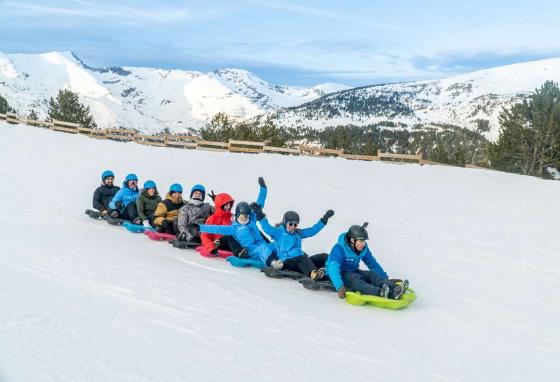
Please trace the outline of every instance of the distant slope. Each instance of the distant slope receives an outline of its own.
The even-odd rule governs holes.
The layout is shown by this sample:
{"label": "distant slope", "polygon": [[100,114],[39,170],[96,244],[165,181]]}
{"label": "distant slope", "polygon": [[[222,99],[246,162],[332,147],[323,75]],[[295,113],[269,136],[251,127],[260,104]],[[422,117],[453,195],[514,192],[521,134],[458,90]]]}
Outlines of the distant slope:
{"label": "distant slope", "polygon": [[541,85],[547,80],[560,81],[560,58],[504,66],[439,80],[369,86],[347,90],[325,96],[305,104],[273,113],[275,118],[282,127],[312,127],[320,129],[327,126],[348,125],[366,125],[388,121],[405,124],[410,128],[417,124],[450,124],[475,130],[477,119],[485,119],[490,121],[490,131],[485,135],[492,140],[498,135],[498,116],[502,107],[508,107]]}
{"label": "distant slope", "polygon": [[27,114],[34,108],[41,117],[45,115],[47,100],[63,87],[78,93],[84,103],[90,106],[94,116],[100,127],[115,127],[134,128],[146,132],[156,132],[168,128],[173,131],[183,131],[189,128],[199,128],[218,112],[224,112],[236,119],[248,119],[263,113],[308,102],[329,92],[348,88],[341,85],[327,84],[305,89],[292,87],[271,85],[249,72],[235,69],[225,69],[206,74],[202,72],[129,67],[119,68],[91,68],[70,52],[51,52],[43,54],[0,54],[0,92],[20,113]]}

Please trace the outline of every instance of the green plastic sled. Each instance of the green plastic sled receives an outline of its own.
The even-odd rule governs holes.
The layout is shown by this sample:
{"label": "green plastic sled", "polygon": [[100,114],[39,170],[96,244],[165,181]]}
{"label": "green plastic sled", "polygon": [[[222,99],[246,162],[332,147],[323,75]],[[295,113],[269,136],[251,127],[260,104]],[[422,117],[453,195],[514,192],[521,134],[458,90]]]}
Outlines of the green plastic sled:
{"label": "green plastic sled", "polygon": [[353,305],[361,305],[368,304],[373,305],[377,307],[396,310],[397,309],[401,309],[406,307],[413,302],[416,298],[416,293],[410,287],[400,300],[396,300],[388,299],[378,296],[368,295],[363,295],[358,292],[346,292],[346,302]]}

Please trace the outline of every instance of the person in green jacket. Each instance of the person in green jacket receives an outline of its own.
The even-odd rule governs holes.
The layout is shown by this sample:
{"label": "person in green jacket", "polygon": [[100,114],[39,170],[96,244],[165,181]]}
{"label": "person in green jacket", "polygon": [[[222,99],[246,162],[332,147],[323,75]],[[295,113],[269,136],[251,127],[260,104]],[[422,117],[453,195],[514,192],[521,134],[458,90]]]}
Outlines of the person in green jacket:
{"label": "person in green jacket", "polygon": [[132,222],[135,224],[143,224],[147,228],[151,227],[153,223],[153,216],[158,204],[162,200],[157,190],[156,184],[153,180],[149,180],[144,183],[144,187],[140,195],[136,200],[137,206],[137,210],[139,217]]}

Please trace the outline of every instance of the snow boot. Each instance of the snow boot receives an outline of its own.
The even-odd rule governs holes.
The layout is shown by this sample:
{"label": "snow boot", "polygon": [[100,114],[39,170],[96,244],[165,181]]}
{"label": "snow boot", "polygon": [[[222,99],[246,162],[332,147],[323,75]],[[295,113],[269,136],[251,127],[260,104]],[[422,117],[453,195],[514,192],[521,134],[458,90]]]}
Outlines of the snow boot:
{"label": "snow boot", "polygon": [[408,280],[404,280],[402,283],[394,287],[392,292],[390,296],[390,298],[396,300],[400,300],[402,297],[406,292],[408,288],[408,284],[409,284]]}
{"label": "snow boot", "polygon": [[313,281],[317,281],[321,280],[324,276],[325,275],[325,271],[324,268],[318,268],[320,269],[311,271],[310,276],[310,277]]}
{"label": "snow boot", "polygon": [[112,211],[110,214],[110,217],[114,218],[118,218],[119,216],[119,215],[118,211],[114,210],[116,211]]}
{"label": "snow boot", "polygon": [[389,293],[390,289],[388,285],[384,283],[381,287],[380,289],[379,296],[384,298],[388,298],[389,297]]}
{"label": "snow boot", "polygon": [[136,225],[141,225],[142,223],[142,219],[139,217],[136,218],[131,222]]}
{"label": "snow boot", "polygon": [[238,253],[237,257],[242,259],[247,258],[249,257],[248,252],[246,248],[244,248]]}
{"label": "snow boot", "polygon": [[279,260],[273,260],[271,263],[271,267],[275,270],[282,270],[283,268],[283,261]]}

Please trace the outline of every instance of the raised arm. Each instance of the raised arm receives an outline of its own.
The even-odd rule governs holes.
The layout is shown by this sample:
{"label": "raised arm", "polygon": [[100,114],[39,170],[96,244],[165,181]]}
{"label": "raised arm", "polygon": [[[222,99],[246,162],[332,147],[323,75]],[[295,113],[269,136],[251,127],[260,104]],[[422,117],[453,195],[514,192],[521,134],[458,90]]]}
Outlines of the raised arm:
{"label": "raised arm", "polygon": [[213,234],[224,235],[233,235],[235,231],[234,227],[230,225],[207,225],[203,224],[199,226],[200,228],[200,232],[204,232]]}
{"label": "raised arm", "polygon": [[258,196],[256,202],[261,208],[264,208],[267,195],[267,187],[263,178],[259,176],[258,180],[260,187]]}

